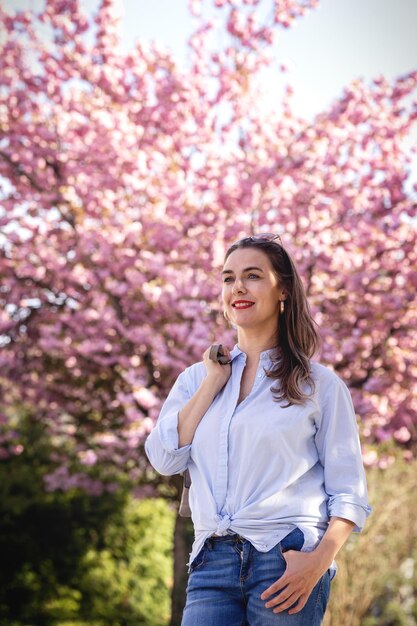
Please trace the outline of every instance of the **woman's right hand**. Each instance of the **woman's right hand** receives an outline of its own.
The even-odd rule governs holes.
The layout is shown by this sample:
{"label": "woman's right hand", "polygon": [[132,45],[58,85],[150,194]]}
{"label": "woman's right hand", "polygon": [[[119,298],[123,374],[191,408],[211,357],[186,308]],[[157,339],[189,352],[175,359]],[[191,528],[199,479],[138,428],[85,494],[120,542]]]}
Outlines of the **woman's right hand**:
{"label": "woman's right hand", "polygon": [[[217,395],[227,382],[231,374],[231,364],[221,364],[210,359],[209,357],[211,346],[204,352],[203,359],[207,374],[207,378],[213,386]],[[222,348],[224,355],[230,359],[231,357],[229,349],[224,346]]]}

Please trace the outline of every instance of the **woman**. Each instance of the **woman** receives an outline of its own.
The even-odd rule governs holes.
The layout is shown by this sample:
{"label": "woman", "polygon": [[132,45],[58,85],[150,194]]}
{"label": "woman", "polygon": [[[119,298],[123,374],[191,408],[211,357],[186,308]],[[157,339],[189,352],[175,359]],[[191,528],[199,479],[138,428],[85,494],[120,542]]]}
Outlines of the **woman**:
{"label": "woman", "polygon": [[147,438],[146,449],[150,462],[161,474],[170,475],[189,469],[192,481],[189,497],[195,531],[195,539],[190,557],[187,599],[181,626],[318,626],[322,621],[329,595],[330,581],[335,572],[334,557],[353,530],[360,531],[370,511],[355,416],[349,392],[343,382],[329,369],[310,360],[317,348],[318,339],[300,278],[292,260],[277,236],[266,234],[241,239],[228,249],[224,262],[222,298],[225,317],[236,327],[238,341],[232,351],[223,349],[230,362],[223,365],[209,359],[210,347],[204,354],[203,361],[193,365],[180,374],[163,407],[157,425]]}

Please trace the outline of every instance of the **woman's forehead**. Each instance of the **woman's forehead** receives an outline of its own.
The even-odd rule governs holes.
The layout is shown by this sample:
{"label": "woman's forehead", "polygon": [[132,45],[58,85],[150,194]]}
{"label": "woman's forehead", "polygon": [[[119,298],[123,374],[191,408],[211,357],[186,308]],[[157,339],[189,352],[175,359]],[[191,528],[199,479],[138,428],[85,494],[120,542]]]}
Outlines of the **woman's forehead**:
{"label": "woman's forehead", "polygon": [[265,270],[271,270],[272,268],[269,258],[265,253],[252,247],[248,248],[239,248],[235,250],[230,254],[225,263],[223,269],[228,269],[232,270],[241,269],[244,267],[249,267],[256,266]]}

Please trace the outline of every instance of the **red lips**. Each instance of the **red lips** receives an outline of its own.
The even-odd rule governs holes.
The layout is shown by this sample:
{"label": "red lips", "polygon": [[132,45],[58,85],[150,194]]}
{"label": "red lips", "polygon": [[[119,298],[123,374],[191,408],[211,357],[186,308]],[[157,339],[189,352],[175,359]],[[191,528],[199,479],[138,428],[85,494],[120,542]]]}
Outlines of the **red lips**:
{"label": "red lips", "polygon": [[232,303],[233,308],[234,307],[240,309],[248,308],[254,304],[254,302],[250,301],[242,300],[238,300]]}

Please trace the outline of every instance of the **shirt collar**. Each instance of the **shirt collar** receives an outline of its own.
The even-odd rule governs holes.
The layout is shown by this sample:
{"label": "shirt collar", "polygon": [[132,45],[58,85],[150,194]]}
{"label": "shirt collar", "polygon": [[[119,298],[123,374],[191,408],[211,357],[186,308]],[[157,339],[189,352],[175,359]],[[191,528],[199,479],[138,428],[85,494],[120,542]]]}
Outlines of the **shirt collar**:
{"label": "shirt collar", "polygon": [[[246,362],[246,358],[247,356],[238,346],[236,343],[234,347],[231,351],[231,362],[236,358],[242,355]],[[260,360],[264,361],[265,360],[272,360],[272,356],[276,349],[275,348],[271,348],[260,353]]]}

